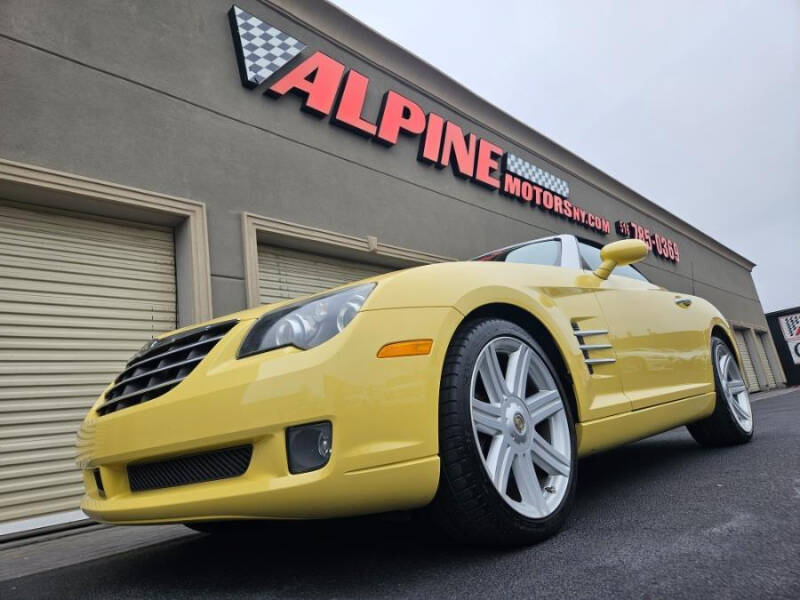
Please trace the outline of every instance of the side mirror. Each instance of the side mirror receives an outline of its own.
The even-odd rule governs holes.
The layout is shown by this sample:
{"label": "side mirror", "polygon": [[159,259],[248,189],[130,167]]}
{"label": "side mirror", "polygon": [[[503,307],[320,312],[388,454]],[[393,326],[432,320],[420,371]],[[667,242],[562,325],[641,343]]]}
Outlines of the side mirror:
{"label": "side mirror", "polygon": [[607,279],[615,267],[628,265],[641,261],[647,256],[649,249],[646,243],[640,240],[631,239],[617,241],[606,245],[601,250],[601,256],[602,262],[593,273],[601,279]]}

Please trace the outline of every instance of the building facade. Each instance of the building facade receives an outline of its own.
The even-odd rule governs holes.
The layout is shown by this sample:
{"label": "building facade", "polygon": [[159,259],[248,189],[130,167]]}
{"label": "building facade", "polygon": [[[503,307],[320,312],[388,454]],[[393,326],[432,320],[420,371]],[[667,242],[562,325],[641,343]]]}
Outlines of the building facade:
{"label": "building facade", "polygon": [[110,4],[92,0],[36,2],[9,0],[0,5],[0,375],[0,535],[79,518],[80,477],[74,466],[74,434],[84,413],[133,352],[153,336],[169,329],[265,302],[305,294],[386,270],[473,256],[520,241],[567,232],[601,243],[632,235],[648,240],[653,250],[640,269],[651,280],[671,290],[703,296],[719,307],[734,326],[751,390],[782,386],[784,378],[751,275],[754,264],[492,105],[326,2],[277,0],[176,0],[167,4],[138,1]]}
{"label": "building facade", "polygon": [[800,385],[800,306],[772,312],[766,314],[767,319],[772,338],[780,360],[786,380],[787,385]]}

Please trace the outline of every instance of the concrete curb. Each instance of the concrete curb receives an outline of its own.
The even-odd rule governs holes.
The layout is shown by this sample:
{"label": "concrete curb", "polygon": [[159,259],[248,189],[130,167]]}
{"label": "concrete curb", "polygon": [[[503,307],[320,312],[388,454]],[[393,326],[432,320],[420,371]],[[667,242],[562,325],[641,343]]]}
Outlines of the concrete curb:
{"label": "concrete curb", "polygon": [[800,386],[793,386],[784,388],[776,389],[764,392],[757,392],[751,395],[751,402],[757,402],[762,400],[780,397],[797,392],[800,392]]}

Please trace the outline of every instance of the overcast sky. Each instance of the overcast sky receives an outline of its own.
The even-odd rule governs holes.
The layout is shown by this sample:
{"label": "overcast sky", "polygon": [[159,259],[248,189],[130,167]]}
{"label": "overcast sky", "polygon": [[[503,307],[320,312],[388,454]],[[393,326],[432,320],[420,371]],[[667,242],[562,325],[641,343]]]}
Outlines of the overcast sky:
{"label": "overcast sky", "polygon": [[800,305],[800,0],[678,0],[641,2],[637,0],[496,0],[405,0],[396,3],[367,0],[332,0],[341,8],[468,87],[473,91],[757,264],[753,274],[765,311]]}

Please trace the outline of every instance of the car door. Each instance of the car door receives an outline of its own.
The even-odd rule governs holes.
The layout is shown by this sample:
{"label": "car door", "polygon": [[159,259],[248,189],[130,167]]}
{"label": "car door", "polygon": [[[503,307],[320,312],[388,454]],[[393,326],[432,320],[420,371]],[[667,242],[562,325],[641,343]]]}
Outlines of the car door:
{"label": "car door", "polygon": [[[608,324],[609,336],[618,365],[624,391],[635,410],[701,394],[713,390],[709,377],[709,350],[705,335],[707,325],[703,311],[693,309],[694,299],[690,296],[670,292],[649,282],[641,273],[630,266],[617,267],[605,281],[596,277],[595,294]],[[587,270],[594,270],[600,263],[600,248],[579,241],[579,252]]]}
{"label": "car door", "polygon": [[[625,413],[631,411],[631,403],[623,390],[618,366],[614,361],[604,332],[609,328],[592,287],[598,278],[586,273],[581,267],[574,238],[566,235],[563,241],[560,236],[491,252],[476,259],[532,265],[561,267],[549,275],[550,286],[549,299],[568,322],[576,333],[573,342],[573,352],[584,355],[587,369],[573,373],[573,382],[587,401],[581,408],[581,418],[588,421]],[[593,350],[581,352],[579,344],[589,344]],[[590,332],[591,336],[584,337],[577,335],[579,331]]]}

